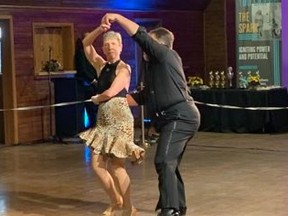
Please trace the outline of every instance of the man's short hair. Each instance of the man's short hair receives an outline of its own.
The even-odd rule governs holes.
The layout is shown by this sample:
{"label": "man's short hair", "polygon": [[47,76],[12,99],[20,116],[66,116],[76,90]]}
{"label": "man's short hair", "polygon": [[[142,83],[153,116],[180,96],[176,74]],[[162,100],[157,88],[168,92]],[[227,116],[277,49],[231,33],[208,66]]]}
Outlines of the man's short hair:
{"label": "man's short hair", "polygon": [[170,31],[167,29],[163,27],[159,27],[155,29],[154,29],[149,32],[150,36],[152,33],[158,41],[163,44],[172,49],[173,48],[174,38],[174,34]]}

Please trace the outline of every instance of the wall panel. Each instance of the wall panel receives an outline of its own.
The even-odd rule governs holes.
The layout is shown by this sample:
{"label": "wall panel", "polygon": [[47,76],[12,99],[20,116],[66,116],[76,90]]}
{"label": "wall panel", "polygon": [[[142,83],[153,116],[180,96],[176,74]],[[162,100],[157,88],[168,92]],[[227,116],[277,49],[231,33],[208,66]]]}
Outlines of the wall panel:
{"label": "wall panel", "polygon": [[204,21],[205,25],[204,29],[204,33],[205,65],[205,79],[207,84],[208,79],[208,75],[210,71],[221,71],[226,70],[227,64],[227,48],[226,25],[226,19],[225,15],[226,1],[224,0],[211,0],[210,4],[206,9],[204,15]]}

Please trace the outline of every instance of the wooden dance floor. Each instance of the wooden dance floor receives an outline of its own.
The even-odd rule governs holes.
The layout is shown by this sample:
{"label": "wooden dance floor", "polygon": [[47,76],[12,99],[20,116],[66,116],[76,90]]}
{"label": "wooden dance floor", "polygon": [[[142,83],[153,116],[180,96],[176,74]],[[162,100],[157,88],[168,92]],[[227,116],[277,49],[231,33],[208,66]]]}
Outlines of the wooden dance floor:
{"label": "wooden dance floor", "polygon": [[[186,186],[188,210],[187,216],[288,216],[288,134],[234,134],[199,132],[189,145],[184,156],[181,168]],[[59,143],[47,143],[10,146],[0,145],[0,216],[95,216],[100,215],[108,205],[108,198],[97,182],[90,164],[90,152],[83,144],[74,139],[67,139],[67,144]],[[147,148],[146,159],[143,164],[136,167],[127,162],[127,168],[132,180],[132,197],[139,216],[155,216],[154,208],[158,197],[157,178],[153,164],[155,144]]]}

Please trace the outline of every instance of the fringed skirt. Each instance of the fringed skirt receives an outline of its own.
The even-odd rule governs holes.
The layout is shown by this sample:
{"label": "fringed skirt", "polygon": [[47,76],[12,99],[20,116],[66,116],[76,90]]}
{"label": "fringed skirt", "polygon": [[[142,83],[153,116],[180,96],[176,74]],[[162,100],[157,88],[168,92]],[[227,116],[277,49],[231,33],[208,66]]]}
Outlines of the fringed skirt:
{"label": "fringed skirt", "polygon": [[98,108],[96,126],[85,131],[79,134],[80,138],[84,140],[87,145],[92,149],[95,154],[99,155],[114,156],[118,158],[129,158],[133,162],[140,163],[142,162],[145,151],[144,149],[134,143],[134,119],[126,98],[119,97],[115,97],[104,103],[101,103]]}

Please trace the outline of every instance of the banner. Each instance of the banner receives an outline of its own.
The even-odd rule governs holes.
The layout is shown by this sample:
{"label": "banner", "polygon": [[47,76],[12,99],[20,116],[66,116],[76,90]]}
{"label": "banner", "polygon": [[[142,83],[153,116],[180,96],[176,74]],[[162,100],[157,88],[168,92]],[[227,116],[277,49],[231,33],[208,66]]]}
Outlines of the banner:
{"label": "banner", "polygon": [[236,0],[236,33],[237,41],[236,39],[237,65],[237,72],[245,77],[247,77],[249,73],[254,75],[259,73],[261,78],[261,85],[271,86],[272,85],[280,86],[281,71],[281,33],[282,29],[281,22],[281,0]]}

